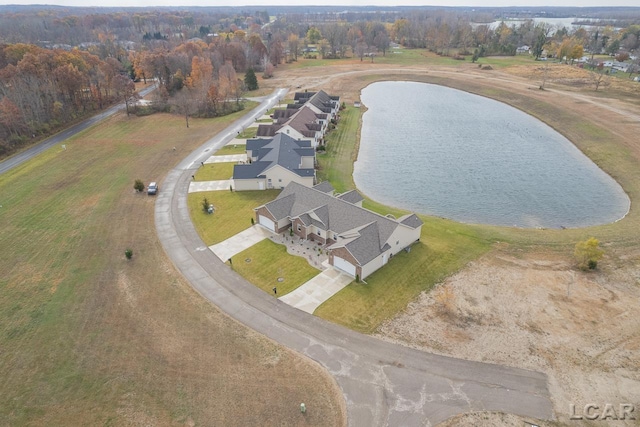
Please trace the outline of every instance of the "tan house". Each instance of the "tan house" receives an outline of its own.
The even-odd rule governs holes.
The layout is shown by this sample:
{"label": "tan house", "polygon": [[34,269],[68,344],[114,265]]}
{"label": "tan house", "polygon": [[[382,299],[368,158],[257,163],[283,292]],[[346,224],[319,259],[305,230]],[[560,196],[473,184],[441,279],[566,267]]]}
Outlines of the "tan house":
{"label": "tan house", "polygon": [[336,196],[332,187],[325,182],[310,188],[292,181],[275,200],[254,209],[257,223],[274,232],[280,233],[292,231],[299,238],[317,242],[329,251],[329,264],[355,277],[365,278],[383,266],[397,253],[408,248],[420,238],[422,222],[415,214],[409,214],[397,219],[380,215],[361,207],[362,197],[355,190]]}
{"label": "tan house", "polygon": [[311,142],[307,140],[298,141],[285,134],[278,134],[270,139],[256,139],[248,140],[246,145],[247,155],[247,163],[235,165],[233,173],[233,186],[236,191],[275,189],[282,189],[292,182],[296,182],[301,185],[310,187],[315,184],[315,149],[311,147]]}

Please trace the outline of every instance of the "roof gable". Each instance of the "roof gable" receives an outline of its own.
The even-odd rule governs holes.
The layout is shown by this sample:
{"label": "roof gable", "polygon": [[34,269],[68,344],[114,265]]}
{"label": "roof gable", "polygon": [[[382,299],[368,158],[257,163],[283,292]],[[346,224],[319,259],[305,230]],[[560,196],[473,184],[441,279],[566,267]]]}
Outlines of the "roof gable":
{"label": "roof gable", "polygon": [[311,146],[311,142],[306,140],[298,141],[284,134],[278,134],[271,139],[253,139],[247,141],[247,151],[251,151],[256,160],[249,164],[235,165],[233,179],[248,179],[257,177],[275,166],[279,166],[292,172],[300,176],[314,176],[315,172],[314,168],[301,168],[302,160],[303,157],[312,157],[316,154]]}

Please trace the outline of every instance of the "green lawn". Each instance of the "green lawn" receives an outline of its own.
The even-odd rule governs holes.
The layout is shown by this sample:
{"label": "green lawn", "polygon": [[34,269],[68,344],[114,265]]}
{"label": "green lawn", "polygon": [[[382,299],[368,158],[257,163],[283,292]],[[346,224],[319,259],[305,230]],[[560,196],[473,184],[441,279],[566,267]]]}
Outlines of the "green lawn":
{"label": "green lawn", "polygon": [[257,134],[257,127],[249,127],[235,137],[237,139],[248,139],[255,138]]}
{"label": "green lawn", "polygon": [[201,181],[228,180],[233,176],[233,169],[236,162],[224,162],[220,163],[212,163],[201,166],[195,174],[195,181]]}
{"label": "green lawn", "polygon": [[472,232],[467,226],[450,221],[428,217],[421,217],[425,222],[422,229],[420,242],[412,246],[409,254],[403,251],[392,258],[388,264],[365,279],[366,284],[353,282],[314,311],[315,315],[364,333],[372,333],[384,321],[394,316],[401,311],[423,291],[429,290],[435,285],[490,249],[491,242]]}
{"label": "green lawn", "polygon": [[357,151],[357,142],[359,138],[359,131],[360,115],[364,110],[349,106],[340,112],[341,119],[336,128],[327,135],[326,142],[326,153],[318,153],[317,158],[319,165],[319,169],[317,175],[320,182],[328,180],[339,193],[355,188],[352,177],[353,169],[353,165]]}
{"label": "green lawn", "polygon": [[244,154],[246,151],[246,145],[242,144],[235,144],[233,145],[226,145],[224,146],[215,153],[215,155],[225,155],[240,154]]}
{"label": "green lawn", "polygon": [[[315,268],[311,267],[304,258],[288,254],[284,245],[277,244],[267,239],[233,257],[233,269],[259,288],[273,296],[273,288],[277,286],[277,296],[279,297],[292,291],[321,272]],[[278,278],[284,279],[279,283]]]}
{"label": "green lawn", "polygon": [[[223,191],[190,193],[188,197],[188,205],[191,217],[197,231],[207,245],[212,245],[227,239],[251,226],[251,218],[255,217],[253,209],[276,198],[280,190],[267,190],[263,191],[243,191],[239,192]],[[202,201],[205,197],[215,208],[215,213],[211,214],[205,213],[202,207]]]}

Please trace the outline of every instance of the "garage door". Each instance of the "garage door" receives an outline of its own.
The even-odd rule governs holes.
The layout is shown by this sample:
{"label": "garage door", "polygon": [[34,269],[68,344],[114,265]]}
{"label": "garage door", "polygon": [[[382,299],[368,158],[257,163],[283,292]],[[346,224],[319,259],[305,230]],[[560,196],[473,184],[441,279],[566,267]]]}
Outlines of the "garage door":
{"label": "garage door", "polygon": [[275,222],[270,219],[261,215],[259,215],[259,224],[260,224],[273,232],[275,232]]}
{"label": "garage door", "polygon": [[336,256],[334,256],[333,261],[333,266],[355,277],[356,273],[356,267],[352,264],[346,260]]}

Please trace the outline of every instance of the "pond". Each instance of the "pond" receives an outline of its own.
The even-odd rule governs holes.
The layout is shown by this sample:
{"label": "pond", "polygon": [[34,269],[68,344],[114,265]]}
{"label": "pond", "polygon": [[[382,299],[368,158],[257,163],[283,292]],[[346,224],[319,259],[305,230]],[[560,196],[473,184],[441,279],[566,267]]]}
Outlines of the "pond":
{"label": "pond", "polygon": [[566,138],[542,122],[508,105],[486,98],[442,86],[413,82],[377,82],[362,90],[361,101],[369,109],[364,115],[358,159],[354,166],[354,182],[364,194],[382,203],[420,213],[449,218],[462,222],[533,228],[584,227],[614,222],[624,217],[629,210],[630,200],[618,183],[598,167]]}

